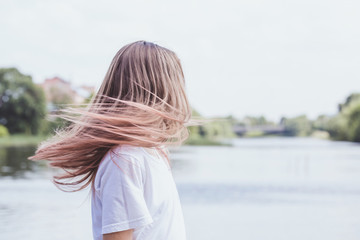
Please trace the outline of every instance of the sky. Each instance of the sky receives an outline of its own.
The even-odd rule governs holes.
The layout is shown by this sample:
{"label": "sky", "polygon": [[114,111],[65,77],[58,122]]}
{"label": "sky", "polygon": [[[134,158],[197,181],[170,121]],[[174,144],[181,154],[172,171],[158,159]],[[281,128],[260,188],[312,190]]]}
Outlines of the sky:
{"label": "sky", "polygon": [[282,117],[292,117],[303,114],[315,119],[319,114],[335,114],[339,103],[343,102],[348,95],[354,92],[360,92],[360,13],[360,1],[335,0],[305,0],[299,1],[283,0],[263,1],[259,0],[217,1],[208,0],[194,1],[189,0],[143,1],[133,0],[129,1],[49,0],[2,0],[0,11],[0,67],[16,67],[25,74],[31,75],[36,83],[40,83],[46,78],[57,76],[69,81],[76,85],[84,84],[99,87],[114,55],[125,44],[139,40],[151,41],[175,51],[181,60],[185,72],[187,92],[191,105],[205,117],[233,116],[239,118],[249,115],[254,116],[262,115],[276,122]]}

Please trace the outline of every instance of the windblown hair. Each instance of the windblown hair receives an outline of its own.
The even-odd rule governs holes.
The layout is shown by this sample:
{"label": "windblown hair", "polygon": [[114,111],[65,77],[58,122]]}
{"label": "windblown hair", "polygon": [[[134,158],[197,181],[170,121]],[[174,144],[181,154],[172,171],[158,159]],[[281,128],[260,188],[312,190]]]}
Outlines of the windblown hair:
{"label": "windblown hair", "polygon": [[180,145],[188,136],[187,124],[191,121],[191,109],[186,95],[184,76],[180,61],[174,52],[151,42],[138,41],[125,46],[118,51],[112,61],[100,88],[89,104],[82,107],[69,107],[62,110],[59,116],[71,123],[68,127],[56,132],[55,136],[41,144],[31,160],[46,160],[50,161],[50,166],[63,169],[65,173],[54,177],[53,181],[61,190],[63,186],[72,187],[72,191],[77,191],[85,188],[94,181],[97,170],[104,155],[115,146],[125,144],[144,147],[153,147],[160,150],[162,145]]}

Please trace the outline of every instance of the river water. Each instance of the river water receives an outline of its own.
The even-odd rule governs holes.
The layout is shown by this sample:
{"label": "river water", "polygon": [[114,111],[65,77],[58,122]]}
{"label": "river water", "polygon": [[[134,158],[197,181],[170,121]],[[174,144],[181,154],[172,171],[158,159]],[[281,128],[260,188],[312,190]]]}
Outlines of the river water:
{"label": "river water", "polygon": [[[329,240],[360,240],[360,144],[345,142],[336,142],[306,138],[253,138],[251,139],[234,139],[232,147],[210,147],[186,146],[172,150],[171,155],[173,162],[173,174],[177,184],[183,208],[188,240],[236,239],[257,240],[271,239],[284,240],[324,239]],[[91,226],[90,200],[86,191],[75,193],[65,193],[58,190],[50,181],[52,172],[43,165],[24,160],[34,151],[34,147],[0,149],[0,239],[24,239],[29,240],[56,239],[92,239]]]}

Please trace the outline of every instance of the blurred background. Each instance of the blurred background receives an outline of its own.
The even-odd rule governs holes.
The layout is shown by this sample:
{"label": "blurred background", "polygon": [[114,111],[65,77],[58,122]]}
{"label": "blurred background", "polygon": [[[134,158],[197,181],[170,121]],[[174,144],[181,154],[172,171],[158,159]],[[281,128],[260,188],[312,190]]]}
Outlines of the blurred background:
{"label": "blurred background", "polygon": [[185,146],[171,150],[174,177],[177,184],[183,208],[188,239],[246,239],[250,240],[277,239],[310,239],[345,240],[360,239],[360,27],[360,2],[353,0],[264,1],[260,0],[222,1],[106,1],[3,0],[0,9],[0,27],[1,31],[0,58],[0,239],[92,239],[90,201],[87,191],[72,193],[61,192],[50,181],[53,171],[43,162],[31,162],[26,158],[33,154],[38,143],[52,135],[55,129],[64,125],[63,121],[49,117],[51,113],[70,103],[80,104],[88,101],[101,83],[113,56],[125,44],[139,40],[151,41],[175,51],[181,59],[186,77],[187,89],[194,116],[218,119],[205,125],[189,128],[190,136]]}

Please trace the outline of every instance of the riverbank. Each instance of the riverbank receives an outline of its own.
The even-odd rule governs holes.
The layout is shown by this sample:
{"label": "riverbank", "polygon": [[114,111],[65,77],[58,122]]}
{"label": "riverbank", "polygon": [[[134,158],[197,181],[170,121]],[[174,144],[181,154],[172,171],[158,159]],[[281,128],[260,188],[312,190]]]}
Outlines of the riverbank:
{"label": "riverbank", "polygon": [[231,144],[230,143],[226,143],[222,141],[218,140],[214,140],[205,138],[189,138],[189,139],[185,141],[184,145],[193,146],[231,146]]}
{"label": "riverbank", "polygon": [[[0,138],[0,147],[20,146],[24,146],[37,145],[39,144],[46,139],[50,137],[49,136],[37,135],[39,136],[27,135],[20,134],[16,135],[12,135],[7,137],[4,137]],[[184,143],[185,145],[196,146],[229,146],[229,144],[223,142],[218,140],[214,140],[203,138],[190,138]]]}
{"label": "riverbank", "polygon": [[[51,136],[38,135],[38,136],[18,134],[17,135],[13,135],[6,137],[0,138],[0,147],[21,146],[33,146],[39,144]],[[190,138],[185,141],[184,145],[191,146],[231,146],[232,144],[228,141],[215,140],[204,138]],[[267,138],[280,137],[275,135],[269,135],[265,136],[245,136],[240,138]],[[328,135],[320,134],[314,134],[309,137],[313,138],[324,139],[329,139]]]}
{"label": "riverbank", "polygon": [[[237,138],[232,140],[233,147],[219,147],[185,146],[172,152],[172,171],[182,205],[188,239],[206,240],[225,239],[250,239],[254,240],[273,239],[282,239],[301,240],[305,239],[348,240],[358,240],[358,230],[360,211],[360,148],[353,143],[324,140],[306,137],[301,138],[291,137],[268,137],[264,138]],[[2,196],[0,200],[0,227],[0,239],[20,239],[35,240],[46,240],[52,235],[52,240],[71,239],[87,240],[91,238],[91,208],[87,190],[69,194],[58,190],[51,182],[53,171],[45,167],[39,167],[37,162],[27,160],[29,148],[6,149],[8,158],[0,160],[0,168],[4,177],[0,177],[0,189]],[[202,231],[202,229],[212,229],[212,231]]]}
{"label": "riverbank", "polygon": [[0,147],[20,146],[25,146],[36,145],[40,143],[45,140],[48,136],[39,135],[33,136],[35,135],[30,135],[16,134],[18,135],[13,135],[5,137],[1,137],[0,140]]}

